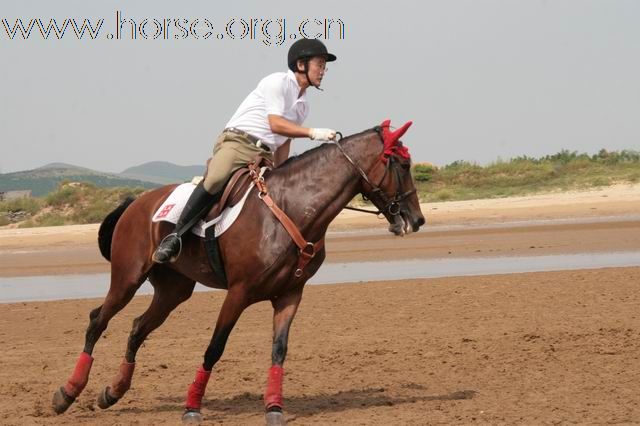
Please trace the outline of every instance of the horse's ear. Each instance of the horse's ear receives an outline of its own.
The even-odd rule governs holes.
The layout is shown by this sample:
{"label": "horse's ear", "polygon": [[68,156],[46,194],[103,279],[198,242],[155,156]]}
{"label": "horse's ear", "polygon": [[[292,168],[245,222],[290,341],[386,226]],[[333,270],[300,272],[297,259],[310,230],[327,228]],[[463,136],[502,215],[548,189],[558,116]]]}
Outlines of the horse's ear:
{"label": "horse's ear", "polygon": [[381,156],[382,161],[386,163],[388,156],[397,155],[405,159],[409,159],[410,156],[407,148],[398,143],[399,140],[412,124],[412,121],[407,122],[401,127],[392,132],[389,130],[390,126],[390,120],[386,120],[381,123],[383,144],[384,147]]}
{"label": "horse's ear", "polygon": [[394,146],[397,142],[404,134],[412,124],[412,121],[409,121],[399,128],[392,132],[389,130],[390,126],[390,120],[386,119],[381,125],[383,133],[383,139],[385,147],[389,147]]}

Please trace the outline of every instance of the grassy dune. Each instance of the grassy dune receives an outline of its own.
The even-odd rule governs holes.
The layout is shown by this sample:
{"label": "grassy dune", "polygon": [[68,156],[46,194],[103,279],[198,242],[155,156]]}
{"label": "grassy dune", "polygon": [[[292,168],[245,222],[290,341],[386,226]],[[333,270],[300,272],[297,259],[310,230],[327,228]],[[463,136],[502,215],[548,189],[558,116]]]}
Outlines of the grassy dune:
{"label": "grassy dune", "polygon": [[640,152],[632,151],[610,152],[602,150],[597,154],[592,156],[575,152],[563,151],[557,154],[539,158],[521,157],[506,161],[499,161],[486,166],[482,166],[462,161],[455,162],[441,168],[420,164],[414,165],[414,173],[421,201],[440,201],[478,199],[526,195],[534,193],[571,190],[607,186],[618,183],[640,183]]}
{"label": "grassy dune", "polygon": [[0,226],[6,225],[13,222],[18,222],[20,227],[56,226],[60,225],[100,223],[107,214],[123,201],[127,196],[136,196],[146,190],[142,188],[100,188],[91,183],[66,182],[60,184],[57,190],[41,198],[29,198],[12,200],[0,202]]}
{"label": "grassy dune", "polygon": [[[583,189],[606,186],[618,183],[640,183],[640,152],[632,151],[610,152],[603,150],[593,156],[566,151],[540,158],[521,157],[484,166],[462,161],[458,161],[440,168],[425,164],[415,164],[412,169],[421,202],[446,201],[516,196],[544,192]],[[90,183],[65,182],[59,185],[57,190],[41,198],[22,199],[0,202],[0,227],[15,222],[21,227],[49,226],[92,223],[98,223],[127,196],[143,193],[144,188],[100,188]],[[357,198],[352,204],[362,204]]]}

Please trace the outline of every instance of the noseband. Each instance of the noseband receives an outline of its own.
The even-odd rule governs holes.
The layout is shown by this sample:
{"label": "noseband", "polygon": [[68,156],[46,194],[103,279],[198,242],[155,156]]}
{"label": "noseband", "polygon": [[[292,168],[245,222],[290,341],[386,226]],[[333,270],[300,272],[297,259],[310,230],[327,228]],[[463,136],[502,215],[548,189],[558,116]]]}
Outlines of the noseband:
{"label": "noseband", "polygon": [[[377,186],[373,184],[367,175],[360,166],[356,164],[354,160],[349,156],[339,142],[342,138],[342,134],[338,131],[339,138],[334,143],[339,149],[343,155],[353,166],[358,172],[366,183],[372,188],[371,195],[377,197],[384,206],[382,210],[376,211],[351,207],[344,207],[346,209],[368,213],[379,215],[385,212],[392,216],[396,216],[400,214],[400,202],[416,192],[415,188],[404,193],[399,193],[400,183],[400,177],[398,167],[392,167],[398,184],[396,187],[396,193],[392,196],[387,195],[380,187],[391,167],[394,158],[392,155],[386,165],[384,173]],[[382,140],[381,128],[377,126],[374,128]],[[363,198],[366,202],[368,199],[363,193]]]}

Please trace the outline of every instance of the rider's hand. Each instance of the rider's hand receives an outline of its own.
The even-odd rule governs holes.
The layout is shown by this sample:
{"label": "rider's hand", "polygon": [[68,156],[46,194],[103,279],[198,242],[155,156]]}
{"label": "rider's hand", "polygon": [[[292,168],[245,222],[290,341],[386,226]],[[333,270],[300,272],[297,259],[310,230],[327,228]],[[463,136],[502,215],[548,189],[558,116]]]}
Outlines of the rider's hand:
{"label": "rider's hand", "polygon": [[331,129],[323,128],[311,128],[309,134],[309,138],[313,140],[334,140],[336,136],[336,131]]}

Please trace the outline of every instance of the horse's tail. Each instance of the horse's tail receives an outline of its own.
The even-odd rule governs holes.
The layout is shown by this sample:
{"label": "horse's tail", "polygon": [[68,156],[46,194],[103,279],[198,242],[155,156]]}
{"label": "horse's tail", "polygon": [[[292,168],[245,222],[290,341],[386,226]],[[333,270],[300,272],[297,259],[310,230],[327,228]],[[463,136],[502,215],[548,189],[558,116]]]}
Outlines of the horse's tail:
{"label": "horse's tail", "polygon": [[101,254],[104,258],[109,261],[111,260],[111,254],[112,238],[115,227],[119,219],[127,208],[135,199],[134,197],[127,197],[119,206],[107,215],[101,224],[98,234],[98,243]]}

